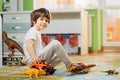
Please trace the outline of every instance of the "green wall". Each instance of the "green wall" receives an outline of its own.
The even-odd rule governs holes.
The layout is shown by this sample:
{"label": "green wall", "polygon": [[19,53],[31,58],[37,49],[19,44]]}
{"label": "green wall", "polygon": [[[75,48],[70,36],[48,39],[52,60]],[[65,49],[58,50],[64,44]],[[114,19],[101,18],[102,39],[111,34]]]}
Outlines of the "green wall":
{"label": "green wall", "polygon": [[88,49],[93,50],[101,50],[102,48],[102,10],[94,9],[90,9],[92,10],[87,10],[89,13],[90,14],[94,15],[94,17],[92,17],[92,47]]}
{"label": "green wall", "polygon": [[23,3],[23,10],[25,11],[29,11],[33,10],[33,0],[24,0]]}
{"label": "green wall", "polygon": [[0,0],[0,11],[2,11],[2,0]]}

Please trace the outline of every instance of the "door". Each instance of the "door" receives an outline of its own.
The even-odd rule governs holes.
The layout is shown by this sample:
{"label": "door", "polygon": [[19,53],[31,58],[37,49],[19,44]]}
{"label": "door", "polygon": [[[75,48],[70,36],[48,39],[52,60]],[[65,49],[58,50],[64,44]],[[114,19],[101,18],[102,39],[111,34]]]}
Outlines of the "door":
{"label": "door", "polygon": [[91,16],[87,11],[83,10],[81,12],[81,27],[82,25],[81,30],[81,55],[88,54],[88,47],[91,47],[91,40],[92,42],[91,38],[92,40],[92,36],[91,33],[92,35],[91,29],[92,25],[91,27],[92,23],[91,20],[92,22],[91,17]]}

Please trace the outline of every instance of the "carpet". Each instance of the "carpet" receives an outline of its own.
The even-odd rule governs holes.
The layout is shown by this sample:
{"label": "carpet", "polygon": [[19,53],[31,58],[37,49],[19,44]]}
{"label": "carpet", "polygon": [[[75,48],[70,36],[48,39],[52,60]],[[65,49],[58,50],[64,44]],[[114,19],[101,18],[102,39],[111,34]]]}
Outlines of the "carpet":
{"label": "carpet", "polygon": [[[70,55],[70,59],[71,57],[72,61],[77,62],[82,62],[86,64],[96,64],[96,66],[92,68],[91,69],[89,73],[85,74],[77,74],[73,75],[69,72],[67,72],[63,63],[60,63],[58,66],[54,67],[58,70],[52,75],[42,76],[38,79],[41,80],[120,80],[120,54],[119,53],[117,54],[108,53],[104,54],[99,53],[101,54],[92,54],[80,56],[81,55]],[[16,74],[17,72],[22,71],[29,68],[29,66],[4,66],[0,68],[0,80],[35,80],[35,78],[31,79],[29,79],[29,77],[25,75],[20,75]],[[114,69],[119,72],[119,74],[115,75],[116,74],[110,75],[106,74],[108,73],[104,73],[101,71],[105,71],[110,69]]]}

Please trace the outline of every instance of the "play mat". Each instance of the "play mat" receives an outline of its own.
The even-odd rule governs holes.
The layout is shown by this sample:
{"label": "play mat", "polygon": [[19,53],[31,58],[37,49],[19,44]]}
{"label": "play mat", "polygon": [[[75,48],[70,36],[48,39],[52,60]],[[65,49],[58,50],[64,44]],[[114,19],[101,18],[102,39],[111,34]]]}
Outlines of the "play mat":
{"label": "play mat", "polygon": [[[52,75],[48,75],[42,76],[38,79],[41,80],[120,80],[120,55],[119,53],[117,54],[106,54],[108,53],[104,54],[100,53],[101,54],[93,54],[81,56],[79,55],[74,55],[70,56],[73,61],[76,62],[82,62],[86,64],[90,64],[93,63],[97,65],[90,70],[89,73],[85,74],[79,74],[73,75],[69,72],[67,72],[63,63],[60,63],[58,66],[54,67],[58,70]],[[16,74],[17,72],[22,71],[29,68],[29,66],[4,66],[0,68],[0,80],[34,80],[37,78],[33,77],[33,79],[29,79],[29,77],[25,75],[22,75]],[[110,69],[114,69],[119,72],[119,74],[115,75],[115,74],[108,75],[107,73],[103,73],[102,71],[105,71]]]}

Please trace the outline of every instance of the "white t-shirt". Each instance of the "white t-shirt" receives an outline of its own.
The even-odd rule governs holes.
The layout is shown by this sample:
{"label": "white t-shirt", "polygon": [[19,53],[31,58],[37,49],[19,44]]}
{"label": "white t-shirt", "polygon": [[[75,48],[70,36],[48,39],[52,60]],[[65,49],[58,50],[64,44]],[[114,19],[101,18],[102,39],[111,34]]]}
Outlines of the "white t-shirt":
{"label": "white t-shirt", "polygon": [[35,41],[34,47],[33,47],[36,55],[40,54],[40,51],[42,48],[41,33],[37,31],[33,26],[32,28],[30,28],[26,35],[24,39],[23,45],[23,49],[25,54],[25,60],[26,58],[29,62],[29,59],[31,62],[31,59],[26,46],[27,45],[27,41],[30,39],[34,39]]}

